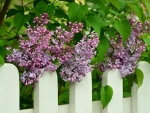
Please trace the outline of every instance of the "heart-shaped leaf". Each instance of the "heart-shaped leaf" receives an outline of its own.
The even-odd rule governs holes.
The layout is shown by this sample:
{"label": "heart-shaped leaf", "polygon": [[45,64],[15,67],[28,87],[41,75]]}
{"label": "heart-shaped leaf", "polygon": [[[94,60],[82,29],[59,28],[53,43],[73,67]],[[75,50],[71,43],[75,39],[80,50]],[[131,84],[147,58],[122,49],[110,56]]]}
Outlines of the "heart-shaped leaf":
{"label": "heart-shaped leaf", "polygon": [[102,86],[100,90],[101,101],[103,106],[103,108],[105,108],[111,100],[111,99],[113,95],[113,89],[108,85],[104,87]]}

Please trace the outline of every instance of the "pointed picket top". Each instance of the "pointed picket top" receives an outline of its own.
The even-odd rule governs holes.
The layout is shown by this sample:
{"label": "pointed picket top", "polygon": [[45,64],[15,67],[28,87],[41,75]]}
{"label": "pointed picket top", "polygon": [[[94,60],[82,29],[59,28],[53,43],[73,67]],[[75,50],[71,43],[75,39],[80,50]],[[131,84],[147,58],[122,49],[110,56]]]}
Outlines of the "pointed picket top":
{"label": "pointed picket top", "polygon": [[91,73],[87,73],[85,77],[81,78],[84,79],[80,82],[72,83],[70,83],[69,97],[70,97],[69,99],[70,113],[92,113],[92,82]]}
{"label": "pointed picket top", "polygon": [[137,69],[138,68],[143,71],[144,77],[143,82],[142,86],[141,86],[138,88],[137,84],[134,83],[132,89],[132,101],[131,99],[132,103],[132,113],[150,113],[150,105],[149,107],[150,103],[150,64],[146,62],[142,61],[143,62],[139,62],[137,65]]}
{"label": "pointed picket top", "polygon": [[12,64],[6,63],[0,67],[0,113],[19,113],[19,74],[17,68]]}
{"label": "pointed picket top", "polygon": [[58,113],[58,89],[57,76],[56,72],[54,72],[46,71],[39,79],[39,83],[38,81],[35,85],[34,92],[34,113]]}
{"label": "pointed picket top", "polygon": [[102,84],[103,86],[108,85],[112,87],[113,91],[113,95],[111,100],[108,104],[102,111],[102,113],[123,113],[123,87],[122,78],[118,69],[114,69],[112,70],[108,70],[105,72],[104,73],[102,77]]}

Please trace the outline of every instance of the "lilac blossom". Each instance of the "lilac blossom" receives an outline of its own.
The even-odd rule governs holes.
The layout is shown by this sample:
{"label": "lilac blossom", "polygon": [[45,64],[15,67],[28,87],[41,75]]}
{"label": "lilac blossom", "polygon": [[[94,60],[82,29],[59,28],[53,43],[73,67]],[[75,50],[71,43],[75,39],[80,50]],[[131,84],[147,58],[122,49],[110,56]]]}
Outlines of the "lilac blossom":
{"label": "lilac blossom", "polygon": [[76,23],[78,22],[73,23],[69,22],[69,25],[66,25],[66,28],[67,26],[69,30],[65,30],[64,28],[58,27],[57,28],[55,31],[54,30],[51,36],[51,39],[49,49],[51,53],[52,54],[59,59],[59,63],[62,64],[63,64],[65,60],[69,59],[70,57],[69,53],[71,48],[70,49],[69,43],[72,43],[72,39],[74,38],[75,33],[77,33],[81,32],[83,28],[83,24],[81,23]]}
{"label": "lilac blossom", "polygon": [[92,71],[92,66],[90,64],[91,59],[96,53],[95,49],[97,46],[99,42],[98,35],[94,33],[92,33],[88,36],[84,36],[82,40],[79,40],[81,41],[76,44],[70,55],[70,58],[63,63],[61,71],[61,77],[62,77],[64,81],[77,82],[81,81],[80,75],[81,76],[86,76],[86,72],[87,73]]}
{"label": "lilac blossom", "polygon": [[32,84],[37,81],[38,81],[38,77],[42,72],[44,70],[49,70],[54,71],[59,67],[53,63],[56,59],[54,55],[48,54],[46,50],[48,51],[50,38],[52,34],[49,30],[44,27],[49,22],[48,17],[49,17],[47,13],[45,13],[40,15],[40,18],[36,17],[33,22],[36,24],[32,29],[31,26],[28,26],[27,33],[28,39],[26,39],[21,36],[20,35],[19,43],[20,41],[20,45],[18,49],[13,49],[13,53],[7,56],[7,61],[10,62],[14,62],[19,65],[18,66],[26,68],[24,70],[24,71],[21,76],[21,80],[25,85]]}
{"label": "lilac blossom", "polygon": [[103,63],[98,64],[98,66],[99,70],[103,72],[107,70],[108,69],[119,69],[120,73],[121,73],[122,77],[124,77],[133,73],[134,73],[136,66],[137,63],[142,53],[145,49],[146,46],[139,37],[141,33],[142,28],[142,24],[141,23],[131,19],[130,22],[132,30],[130,35],[127,41],[123,44],[122,37],[119,35],[118,34],[116,38],[109,39],[110,41],[110,47],[106,55],[107,56],[107,60],[102,62]]}

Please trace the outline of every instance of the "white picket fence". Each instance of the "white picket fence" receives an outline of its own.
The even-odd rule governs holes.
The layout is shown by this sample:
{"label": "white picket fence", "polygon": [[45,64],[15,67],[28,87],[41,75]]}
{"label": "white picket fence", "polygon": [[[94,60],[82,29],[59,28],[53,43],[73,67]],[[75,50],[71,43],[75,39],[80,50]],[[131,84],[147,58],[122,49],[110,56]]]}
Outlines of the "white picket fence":
{"label": "white picket fence", "polygon": [[78,83],[71,83],[70,85],[70,89],[69,93],[70,97],[68,105],[59,105],[58,107],[58,93],[57,78],[56,73],[45,72],[44,76],[41,77],[35,87],[34,92],[34,108],[32,109],[23,110],[19,110],[19,77],[17,68],[13,65],[11,64],[7,64],[7,63],[0,67],[0,113],[150,113],[150,66],[148,63],[144,62],[140,62],[137,66],[138,68],[142,70],[144,74],[144,79],[143,84],[137,91],[137,85],[135,84],[133,85],[132,90],[132,94],[131,98],[123,98],[123,81],[118,70],[114,70],[106,71],[103,75],[102,86],[109,85],[113,88],[113,95],[112,99],[108,105],[105,109],[102,109],[101,103],[100,101],[96,101],[92,102],[92,84],[91,75],[89,72],[86,77],[84,77],[82,82]]}

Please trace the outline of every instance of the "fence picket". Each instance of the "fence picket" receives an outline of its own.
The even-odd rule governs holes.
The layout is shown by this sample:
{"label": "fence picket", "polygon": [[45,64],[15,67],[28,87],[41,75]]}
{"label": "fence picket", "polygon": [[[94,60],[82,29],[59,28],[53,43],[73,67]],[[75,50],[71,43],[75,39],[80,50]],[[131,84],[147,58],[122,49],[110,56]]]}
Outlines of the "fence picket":
{"label": "fence picket", "polygon": [[102,111],[102,113],[123,113],[123,85],[121,76],[119,72],[119,70],[115,69],[114,70],[110,70],[109,72],[109,70],[105,72],[104,73],[102,77],[103,77],[102,80],[102,84],[103,86],[108,85],[110,85],[113,89],[113,96],[110,102]]}
{"label": "fence picket", "polygon": [[17,68],[13,65],[11,64],[7,64],[8,63],[4,64],[4,65],[0,67],[0,113],[19,113],[19,104],[20,106],[19,101],[19,76]]}
{"label": "fence picket", "polygon": [[129,96],[128,98],[124,98],[123,101],[123,113],[132,113],[131,108],[131,98]]}
{"label": "fence picket", "polygon": [[105,109],[101,109],[101,103],[100,101],[96,101],[92,103],[92,82],[91,73],[88,73],[86,77],[83,77],[83,81],[75,83],[70,83],[70,88],[69,92],[70,94],[69,101],[69,105],[64,105],[58,106],[58,89],[57,76],[56,72],[51,73],[53,72],[46,71],[43,76],[39,78],[39,83],[38,81],[35,85],[34,92],[34,109],[19,110],[19,76],[17,68],[13,65],[7,63],[0,67],[0,113],[149,113],[150,111],[150,75],[149,77],[150,71],[150,65],[146,62],[139,62],[137,66],[140,70],[141,69],[144,74],[144,78],[142,86],[138,89],[136,88],[138,87],[135,83],[133,84],[131,98],[129,98],[123,99],[123,83],[122,78],[119,72],[119,70],[107,70],[103,75],[102,82],[102,86],[109,85],[113,88],[113,96],[110,102],[106,107]]}
{"label": "fence picket", "polygon": [[54,72],[52,72],[46,71],[43,76],[42,75],[39,79],[39,83],[38,81],[35,85],[34,92],[34,113],[58,113],[58,93],[57,78],[57,74]]}
{"label": "fence picket", "polygon": [[91,73],[87,73],[86,77],[83,77],[83,80],[80,82],[74,83],[70,83],[70,94],[69,94],[70,96],[69,101],[70,109],[70,113],[92,113],[92,86]]}
{"label": "fence picket", "polygon": [[142,70],[143,74],[144,72],[144,77],[142,86],[138,89],[136,88],[138,88],[137,84],[134,83],[133,87],[132,88],[132,97],[131,95],[132,99],[132,113],[150,113],[150,65],[146,62],[142,61],[144,62],[139,62],[137,67]]}

